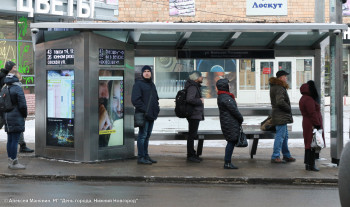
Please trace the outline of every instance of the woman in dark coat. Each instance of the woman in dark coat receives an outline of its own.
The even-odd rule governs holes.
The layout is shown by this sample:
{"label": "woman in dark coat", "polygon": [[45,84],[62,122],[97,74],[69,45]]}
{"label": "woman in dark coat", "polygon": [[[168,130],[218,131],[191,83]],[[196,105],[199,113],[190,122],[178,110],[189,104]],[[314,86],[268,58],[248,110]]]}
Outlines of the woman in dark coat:
{"label": "woman in dark coat", "polygon": [[[302,96],[299,102],[299,107],[303,117],[303,121],[302,123],[303,129],[303,133],[305,149],[305,154],[304,161],[306,170],[311,171],[319,171],[315,164],[315,150],[311,148],[311,144],[313,135],[313,128],[319,129],[323,129],[322,116],[320,111],[319,96],[315,86],[315,82],[311,80],[301,86],[300,91]],[[324,140],[324,133],[322,133],[323,137]]]}
{"label": "woman in dark coat", "polygon": [[220,116],[220,121],[221,129],[226,140],[227,144],[225,151],[225,160],[224,169],[239,169],[231,163],[231,159],[233,151],[238,139],[240,132],[240,128],[243,121],[243,117],[239,111],[235,100],[235,96],[229,92],[229,81],[226,79],[219,79],[216,84],[218,91],[217,103],[219,108]]}
{"label": "woman in dark coat", "polygon": [[13,69],[6,77],[4,82],[8,86],[12,104],[15,108],[8,112],[4,113],[5,126],[5,130],[8,135],[7,149],[8,157],[8,168],[16,170],[17,169],[25,169],[25,166],[21,165],[18,161],[17,154],[17,148],[20,135],[25,129],[25,119],[27,116],[27,108],[26,101],[23,90],[19,81],[20,75],[17,70]]}

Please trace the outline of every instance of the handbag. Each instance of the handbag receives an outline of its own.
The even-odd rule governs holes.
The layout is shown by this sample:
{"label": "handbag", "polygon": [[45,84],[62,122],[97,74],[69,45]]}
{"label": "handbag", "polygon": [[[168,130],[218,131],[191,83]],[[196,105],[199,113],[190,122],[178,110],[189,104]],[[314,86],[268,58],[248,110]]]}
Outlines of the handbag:
{"label": "handbag", "polygon": [[145,125],[146,117],[145,119],[145,114],[147,113],[149,108],[153,90],[151,90],[151,92],[147,107],[146,112],[146,113],[142,112],[135,112],[134,117],[134,127],[143,127]]}
{"label": "handbag", "polygon": [[276,131],[276,129],[274,125],[272,123],[272,117],[269,115],[262,123],[261,121],[261,125],[260,129],[263,131]]}
{"label": "handbag", "polygon": [[243,132],[243,129],[241,125],[240,127],[240,135],[239,133],[238,141],[235,146],[238,147],[247,147],[248,145],[246,134]]}
{"label": "handbag", "polygon": [[312,148],[317,152],[318,152],[323,148],[325,147],[324,141],[322,135],[323,130],[321,129],[314,129],[313,132],[313,136],[311,144],[311,148]]}

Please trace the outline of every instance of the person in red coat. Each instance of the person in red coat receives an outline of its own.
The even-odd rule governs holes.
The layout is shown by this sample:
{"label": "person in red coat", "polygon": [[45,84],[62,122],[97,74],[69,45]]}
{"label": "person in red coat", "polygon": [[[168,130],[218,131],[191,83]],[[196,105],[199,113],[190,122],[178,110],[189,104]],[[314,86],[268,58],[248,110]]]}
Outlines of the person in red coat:
{"label": "person in red coat", "polygon": [[[311,144],[313,136],[313,128],[319,129],[323,129],[322,117],[320,109],[320,101],[319,97],[314,81],[311,80],[301,86],[300,91],[302,96],[299,102],[299,106],[303,119],[302,125],[303,127],[303,133],[305,149],[305,154],[304,161],[306,170],[311,171],[319,171],[315,164],[315,150],[311,148]],[[323,140],[324,138],[324,132],[323,135]]]}

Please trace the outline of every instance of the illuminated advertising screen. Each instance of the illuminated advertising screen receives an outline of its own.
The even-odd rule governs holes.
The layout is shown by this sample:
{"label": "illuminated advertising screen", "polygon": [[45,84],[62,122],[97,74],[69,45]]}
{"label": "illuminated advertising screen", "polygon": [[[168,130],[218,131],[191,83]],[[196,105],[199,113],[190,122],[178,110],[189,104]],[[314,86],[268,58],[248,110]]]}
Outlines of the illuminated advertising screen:
{"label": "illuminated advertising screen", "polygon": [[124,71],[108,70],[99,70],[99,96],[98,100],[99,124],[99,147],[119,146],[124,144],[124,121],[123,117],[124,113]]}
{"label": "illuminated advertising screen", "polygon": [[48,70],[47,73],[47,131],[46,144],[51,146],[55,146],[74,147],[74,70]]}

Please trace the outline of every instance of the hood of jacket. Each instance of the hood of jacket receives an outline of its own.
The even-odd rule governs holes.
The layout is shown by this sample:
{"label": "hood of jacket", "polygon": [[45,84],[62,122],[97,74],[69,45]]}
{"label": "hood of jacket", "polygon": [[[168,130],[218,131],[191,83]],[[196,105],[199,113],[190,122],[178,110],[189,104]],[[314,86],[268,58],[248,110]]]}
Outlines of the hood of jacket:
{"label": "hood of jacket", "polygon": [[289,89],[289,87],[288,83],[285,82],[275,77],[271,77],[269,80],[269,84],[272,85],[279,85],[285,88],[285,89]]}
{"label": "hood of jacket", "polygon": [[188,87],[193,85],[194,86],[200,87],[202,86],[198,83],[192,80],[188,79],[185,84],[185,88],[189,88]]}
{"label": "hood of jacket", "polygon": [[20,83],[19,80],[14,74],[10,73],[6,76],[4,83],[7,84],[11,85],[10,84],[18,85]]}
{"label": "hood of jacket", "polygon": [[304,83],[300,88],[300,93],[304,95],[310,95],[309,85],[306,83]]}
{"label": "hood of jacket", "polygon": [[216,85],[217,89],[221,91],[225,91],[229,92],[229,83],[228,79],[221,79],[217,81]]}

